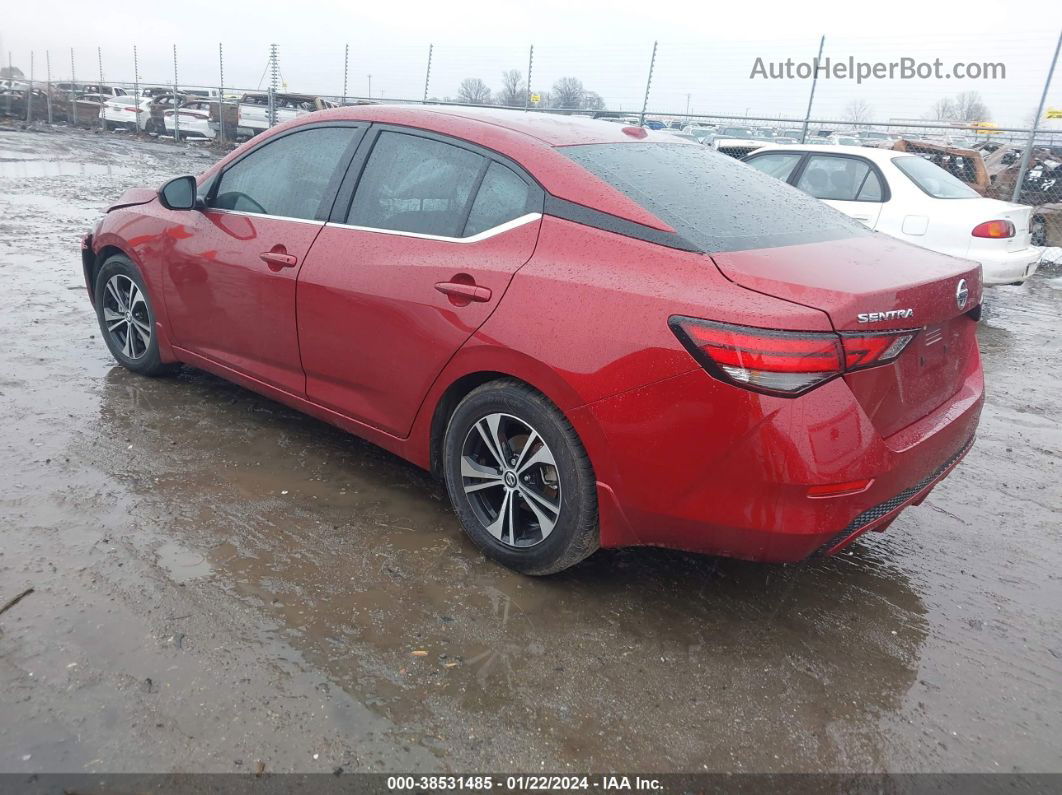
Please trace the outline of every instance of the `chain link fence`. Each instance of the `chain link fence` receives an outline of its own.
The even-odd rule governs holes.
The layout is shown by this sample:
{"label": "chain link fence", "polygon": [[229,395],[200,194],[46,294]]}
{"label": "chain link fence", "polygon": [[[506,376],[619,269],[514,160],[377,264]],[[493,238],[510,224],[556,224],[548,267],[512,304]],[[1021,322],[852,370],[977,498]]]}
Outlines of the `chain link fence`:
{"label": "chain link fence", "polygon": [[[249,52],[197,41],[178,46],[137,42],[119,52],[111,46],[37,52],[9,53],[0,93],[0,113],[10,120],[108,127],[178,139],[199,138],[227,145],[298,115],[334,105],[374,102],[486,105],[526,111],[595,116],[687,134],[724,130],[750,141],[839,142],[905,148],[937,163],[987,196],[1021,202],[1038,207],[1038,244],[1062,246],[1062,102],[1052,102],[1053,72],[1062,35],[1047,29],[979,39],[940,35],[925,39],[824,36],[808,41],[648,42],[637,47],[608,43],[572,47],[553,45],[504,46],[395,45],[369,52],[346,45],[335,48],[266,45]],[[121,92],[131,99],[125,115],[101,113],[101,103]],[[726,152],[740,157],[749,148],[736,145]]]}

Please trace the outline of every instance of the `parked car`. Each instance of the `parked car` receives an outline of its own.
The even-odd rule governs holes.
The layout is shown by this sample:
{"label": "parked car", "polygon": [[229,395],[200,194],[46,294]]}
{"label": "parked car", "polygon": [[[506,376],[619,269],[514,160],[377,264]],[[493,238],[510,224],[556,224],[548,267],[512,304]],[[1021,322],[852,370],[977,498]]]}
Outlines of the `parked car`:
{"label": "parked car", "polygon": [[817,198],[873,229],[934,251],[980,262],[986,286],[1022,282],[1036,271],[1042,251],[1031,244],[1032,207],[985,198],[951,174],[917,154],[879,149],[853,150],[849,147],[825,146],[808,149],[790,146],[783,149],[765,147],[745,159],[750,166],[780,179]]}
{"label": "parked car", "polygon": [[836,133],[834,133],[826,139],[827,142],[835,145],[848,146],[862,146],[861,140],[855,136]]}
{"label": "parked car", "polygon": [[146,121],[150,116],[150,107],[152,99],[148,97],[138,98],[134,93],[119,97],[109,97],[103,103],[101,114],[107,129],[130,129],[136,131],[143,130]]}
{"label": "parked car", "polygon": [[874,130],[860,130],[855,132],[856,137],[860,140],[863,146],[886,148],[891,148],[892,144],[897,140],[897,137],[885,132]]}
{"label": "parked car", "polygon": [[657,131],[666,129],[667,125],[663,122],[657,119],[646,119],[643,126],[648,129]]}
{"label": "parked car", "polygon": [[[191,138],[208,139],[213,139],[216,133],[210,124],[212,109],[219,103],[206,99],[189,98],[177,108],[164,109],[163,120],[166,135],[177,136],[179,131],[179,137],[183,139]],[[175,116],[177,120],[175,125]]]}
{"label": "parked car", "polygon": [[[78,96],[73,102],[73,112],[76,117],[72,120],[67,119],[76,125],[93,126],[99,126],[104,103],[113,96],[94,93],[86,93]],[[70,102],[64,103],[69,106]]]}
{"label": "parked car", "polygon": [[764,145],[764,141],[758,138],[754,130],[748,127],[720,126],[710,135],[705,138],[705,144],[716,150],[735,158],[741,158]]}
{"label": "parked car", "polygon": [[[251,93],[243,95],[238,104],[238,135],[246,137],[251,137],[269,128],[269,99],[267,93]],[[276,94],[274,101],[276,123],[282,123],[319,110],[338,107],[335,103],[314,95],[296,94]]]}
{"label": "parked car", "polygon": [[867,530],[882,530],[908,505],[920,503],[971,447],[984,395],[975,331],[981,300],[980,266],[882,236],[754,169],[671,135],[584,119],[484,109],[376,105],[322,112],[261,134],[197,176],[127,191],[82,242],[82,267],[104,340],[119,363],[135,373],[158,376],[180,362],[208,370],[364,437],[443,478],[464,532],[493,559],[527,574],[549,574],[573,565],[601,546],[660,545],[766,561],[791,561],[838,551]]}
{"label": "parked car", "polygon": [[171,92],[153,95],[147,107],[148,114],[144,122],[144,131],[151,135],[166,135],[165,113],[171,111],[175,108],[179,107],[185,102],[186,98],[183,94],[175,94]]}
{"label": "parked car", "polygon": [[703,143],[704,139],[715,133],[716,127],[713,125],[698,124],[696,125],[687,125],[683,127],[682,132],[694,136]]}

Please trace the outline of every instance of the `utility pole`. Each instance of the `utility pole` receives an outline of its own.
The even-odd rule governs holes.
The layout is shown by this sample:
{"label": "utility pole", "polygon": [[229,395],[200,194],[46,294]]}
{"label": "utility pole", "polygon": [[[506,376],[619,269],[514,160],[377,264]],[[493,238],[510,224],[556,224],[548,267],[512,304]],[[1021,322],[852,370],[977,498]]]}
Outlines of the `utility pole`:
{"label": "utility pole", "polygon": [[368,98],[371,99],[372,97],[372,77],[371,73],[367,75],[368,81]]}

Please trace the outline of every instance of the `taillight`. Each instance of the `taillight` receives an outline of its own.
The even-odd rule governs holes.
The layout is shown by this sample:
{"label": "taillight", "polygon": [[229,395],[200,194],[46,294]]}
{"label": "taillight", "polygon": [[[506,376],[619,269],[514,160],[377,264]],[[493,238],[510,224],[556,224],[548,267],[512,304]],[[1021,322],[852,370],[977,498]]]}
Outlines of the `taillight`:
{"label": "taillight", "polygon": [[972,231],[972,236],[982,238],[990,238],[997,239],[1014,237],[1016,233],[1015,227],[1012,222],[1005,220],[990,220],[977,225]]}
{"label": "taillight", "polygon": [[711,374],[721,380],[759,392],[784,396],[797,396],[845,372],[888,363],[898,357],[917,332],[912,330],[869,333],[851,333],[788,331],[764,329],[727,324],[674,315],[669,321],[669,326],[694,358]]}

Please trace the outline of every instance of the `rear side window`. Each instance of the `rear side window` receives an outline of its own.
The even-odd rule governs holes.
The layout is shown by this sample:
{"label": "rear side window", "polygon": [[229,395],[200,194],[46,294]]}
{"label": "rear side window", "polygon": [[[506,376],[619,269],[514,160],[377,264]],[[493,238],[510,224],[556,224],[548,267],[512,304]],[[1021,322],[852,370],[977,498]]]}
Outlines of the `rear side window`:
{"label": "rear side window", "polygon": [[302,219],[315,219],[329,185],[357,130],[349,127],[320,127],[287,134],[255,150],[225,170],[221,177],[211,206],[221,209]]}
{"label": "rear side window", "polygon": [[[814,155],[809,158],[796,187],[820,199],[846,201],[881,201],[881,188],[876,175],[866,161],[854,158],[825,155]],[[869,180],[873,183],[863,194],[865,183]],[[877,198],[861,198],[862,196],[871,197],[876,194]]]}
{"label": "rear side window", "polygon": [[893,158],[893,164],[923,191],[934,198],[946,199],[979,198],[979,194],[962,181],[933,163],[919,156],[910,155]]}
{"label": "rear side window", "polygon": [[799,153],[779,153],[757,155],[745,161],[754,168],[777,179],[786,182],[803,155]]}
{"label": "rear side window", "polygon": [[489,166],[471,209],[464,231],[465,236],[474,235],[524,215],[527,210],[529,195],[529,185],[510,169],[493,161]]}
{"label": "rear side window", "polygon": [[557,149],[676,229],[679,235],[704,251],[731,251],[815,242],[872,234],[865,226],[799,191],[728,156],[694,144],[633,142],[616,144],[596,144],[565,147]]}
{"label": "rear side window", "polygon": [[485,158],[468,150],[435,140],[408,134],[384,131],[378,137],[361,176],[347,219],[350,225],[458,238],[462,232],[473,191],[487,162]]}

